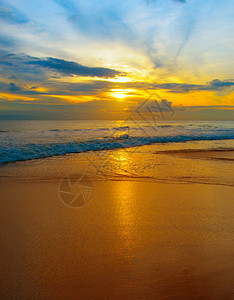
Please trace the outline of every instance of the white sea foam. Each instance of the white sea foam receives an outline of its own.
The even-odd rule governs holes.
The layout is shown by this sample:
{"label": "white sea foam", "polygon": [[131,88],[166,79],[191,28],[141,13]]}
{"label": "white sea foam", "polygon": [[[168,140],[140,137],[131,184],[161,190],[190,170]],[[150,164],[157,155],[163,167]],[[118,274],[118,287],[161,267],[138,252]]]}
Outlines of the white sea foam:
{"label": "white sea foam", "polygon": [[0,163],[4,163],[25,160],[42,158],[59,155],[64,155],[70,153],[77,153],[89,151],[95,151],[115,149],[133,147],[147,145],[155,143],[171,143],[208,140],[221,140],[234,139],[234,127],[232,122],[191,122],[187,123],[183,122],[179,123],[171,122],[164,123],[157,126],[142,122],[138,128],[135,124],[119,124],[112,121],[105,122],[101,121],[97,124],[85,121],[83,122],[73,122],[54,123],[44,121],[48,123],[38,122],[21,122],[19,127],[14,123],[0,123]]}

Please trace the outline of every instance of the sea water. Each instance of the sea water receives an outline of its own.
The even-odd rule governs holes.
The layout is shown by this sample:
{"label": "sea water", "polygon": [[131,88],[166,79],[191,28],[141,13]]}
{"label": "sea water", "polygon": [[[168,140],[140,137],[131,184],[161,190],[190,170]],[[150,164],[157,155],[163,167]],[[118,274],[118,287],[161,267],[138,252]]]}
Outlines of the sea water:
{"label": "sea water", "polygon": [[188,143],[192,141],[223,141],[222,145],[225,146],[225,141],[234,139],[234,122],[230,121],[157,121],[140,120],[120,121],[99,120],[93,121],[79,121],[75,120],[63,121],[40,121],[32,120],[20,121],[0,121],[0,163],[4,163],[25,160],[49,157],[71,153],[79,153],[89,151],[96,151],[112,149],[127,148],[160,143],[166,145],[169,143]]}

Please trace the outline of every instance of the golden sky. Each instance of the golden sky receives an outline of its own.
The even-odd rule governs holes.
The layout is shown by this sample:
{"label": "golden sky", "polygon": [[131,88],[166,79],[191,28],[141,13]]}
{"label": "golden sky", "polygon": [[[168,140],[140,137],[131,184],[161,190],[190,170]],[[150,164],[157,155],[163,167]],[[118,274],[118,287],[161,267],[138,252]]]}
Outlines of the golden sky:
{"label": "golden sky", "polygon": [[163,0],[148,1],[144,0],[108,1],[49,0],[29,2],[25,0],[15,1],[0,1],[0,24],[1,28],[0,43],[0,118],[8,119],[19,118],[83,119],[122,118],[138,103],[147,99],[153,94],[158,102],[164,99],[171,102],[180,119],[233,119],[234,96],[233,63],[233,15],[234,5],[232,0],[217,1],[189,0]]}

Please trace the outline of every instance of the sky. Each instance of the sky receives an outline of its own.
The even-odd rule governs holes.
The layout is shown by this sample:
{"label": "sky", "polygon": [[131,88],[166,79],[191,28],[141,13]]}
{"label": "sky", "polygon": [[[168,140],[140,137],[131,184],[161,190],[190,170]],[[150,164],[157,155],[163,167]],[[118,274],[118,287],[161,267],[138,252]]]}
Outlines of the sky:
{"label": "sky", "polygon": [[174,118],[188,120],[234,120],[234,41],[233,37],[234,27],[233,17],[234,11],[234,0],[127,0],[123,1],[111,0],[33,0],[0,0],[0,119],[124,119],[140,102],[150,99],[160,101],[164,99],[171,103],[175,113]]}

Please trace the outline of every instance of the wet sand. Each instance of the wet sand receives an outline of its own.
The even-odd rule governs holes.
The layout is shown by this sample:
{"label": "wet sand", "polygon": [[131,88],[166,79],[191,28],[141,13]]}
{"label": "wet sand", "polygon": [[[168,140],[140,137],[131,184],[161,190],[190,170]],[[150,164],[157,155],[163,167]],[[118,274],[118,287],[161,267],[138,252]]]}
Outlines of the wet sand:
{"label": "wet sand", "polygon": [[196,149],[190,149],[188,150],[169,150],[156,152],[154,153],[162,154],[177,155],[181,157],[195,158],[200,159],[208,159],[225,160],[234,161],[234,150],[230,150],[230,149],[227,150],[223,149],[218,150]]}
{"label": "wet sand", "polygon": [[[61,178],[51,175],[49,164],[54,164],[62,168],[64,161],[70,159],[74,165],[74,156],[65,158],[56,158],[52,160],[40,160],[35,163],[24,162],[7,166],[1,169],[0,187],[1,275],[0,298],[5,299],[233,299],[234,273],[233,253],[234,255],[233,187],[226,185],[191,183],[177,179],[174,183],[150,181],[139,178],[126,178],[122,176],[105,180],[93,177],[92,181],[94,192],[88,204],[83,207],[72,208],[65,204],[59,189]],[[225,166],[233,167],[233,162],[227,161],[222,165],[217,159],[218,169]],[[186,160],[173,156],[177,160],[186,168]],[[197,171],[202,164],[202,160],[196,160]],[[25,176],[19,176],[25,166]],[[82,165],[82,156],[76,155]]]}

